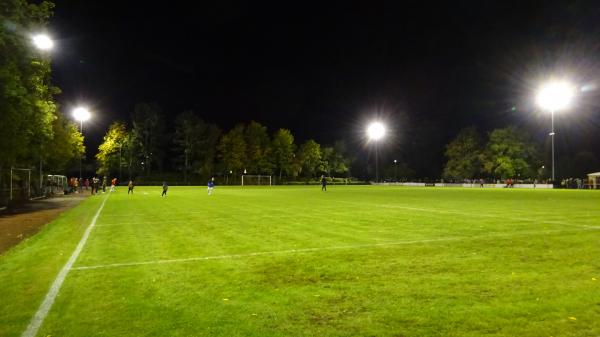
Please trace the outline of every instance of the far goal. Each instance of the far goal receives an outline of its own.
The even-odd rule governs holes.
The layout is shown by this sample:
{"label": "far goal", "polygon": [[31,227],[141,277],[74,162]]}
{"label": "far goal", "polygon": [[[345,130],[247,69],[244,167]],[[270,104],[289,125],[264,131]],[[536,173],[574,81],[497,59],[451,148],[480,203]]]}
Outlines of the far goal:
{"label": "far goal", "polygon": [[269,175],[242,175],[241,178],[241,184],[242,186],[251,185],[264,185],[271,186],[272,184],[272,177]]}

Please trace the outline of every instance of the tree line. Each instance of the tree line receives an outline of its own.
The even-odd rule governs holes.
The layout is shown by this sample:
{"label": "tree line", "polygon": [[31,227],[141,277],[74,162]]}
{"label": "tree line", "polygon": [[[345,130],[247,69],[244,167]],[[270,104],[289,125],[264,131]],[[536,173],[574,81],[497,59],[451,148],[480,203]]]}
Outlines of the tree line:
{"label": "tree line", "polygon": [[191,110],[182,112],[175,118],[173,130],[168,130],[161,108],[156,103],[140,103],[135,106],[131,119],[131,126],[119,121],[111,124],[96,155],[99,174],[132,178],[141,176],[150,177],[158,173],[173,170],[180,172],[184,182],[207,178],[211,176],[228,176],[237,177],[242,174],[272,175],[279,179],[308,179],[321,175],[342,177],[348,175],[352,159],[344,142],[340,141],[331,146],[322,146],[314,140],[310,139],[298,145],[291,130],[281,128],[270,134],[265,126],[255,121],[244,124],[239,124],[225,132],[216,125],[205,121]]}
{"label": "tree line", "polygon": [[79,159],[84,154],[83,138],[76,125],[68,120],[62,112],[54,97],[60,93],[59,89],[51,85],[50,76],[51,70],[49,57],[31,47],[29,33],[45,27],[52,13],[53,3],[43,2],[36,4],[31,4],[21,0],[6,0],[0,2],[0,78],[0,187],[6,183],[7,179],[6,171],[11,167],[25,168],[49,172],[61,172]]}
{"label": "tree line", "polygon": [[450,180],[460,181],[464,179],[482,178],[499,179],[515,178],[532,179],[540,179],[547,178],[547,173],[542,164],[540,146],[533,141],[525,131],[513,126],[493,130],[487,134],[487,138],[483,137],[475,127],[469,127],[464,129],[446,146],[445,155],[448,159],[443,171],[443,178]]}

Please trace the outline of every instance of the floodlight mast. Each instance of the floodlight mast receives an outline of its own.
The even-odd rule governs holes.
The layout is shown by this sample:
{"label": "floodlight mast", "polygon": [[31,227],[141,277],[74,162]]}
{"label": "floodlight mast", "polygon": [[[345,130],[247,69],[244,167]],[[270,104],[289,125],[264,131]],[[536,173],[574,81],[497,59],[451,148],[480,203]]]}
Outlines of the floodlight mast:
{"label": "floodlight mast", "polygon": [[555,149],[554,140],[555,136],[554,121],[554,116],[555,112],[567,109],[570,105],[575,93],[574,86],[565,81],[552,81],[543,85],[538,92],[536,99],[538,106],[545,110],[550,112],[551,116],[551,131],[548,135],[551,137],[552,167],[552,181],[555,182]]}
{"label": "floodlight mast", "polygon": [[[83,136],[83,122],[86,121],[91,118],[91,115],[89,111],[86,107],[76,107],[73,111],[73,116],[76,120],[80,122],[80,132]],[[81,184],[82,174],[82,159],[80,155],[80,172],[79,176],[80,182]]]}
{"label": "floodlight mast", "polygon": [[378,167],[378,148],[379,140],[384,137],[386,131],[384,125],[380,122],[372,122],[367,129],[367,133],[369,140],[374,141],[375,143],[375,164],[376,182],[379,182]]}
{"label": "floodlight mast", "polygon": [[[43,52],[49,52],[54,47],[54,43],[52,39],[48,35],[41,33],[31,36],[31,41],[35,47],[37,49]],[[42,144],[40,144],[40,161],[39,165],[40,185],[40,191],[43,187],[43,181],[44,181],[42,172],[43,168]]]}

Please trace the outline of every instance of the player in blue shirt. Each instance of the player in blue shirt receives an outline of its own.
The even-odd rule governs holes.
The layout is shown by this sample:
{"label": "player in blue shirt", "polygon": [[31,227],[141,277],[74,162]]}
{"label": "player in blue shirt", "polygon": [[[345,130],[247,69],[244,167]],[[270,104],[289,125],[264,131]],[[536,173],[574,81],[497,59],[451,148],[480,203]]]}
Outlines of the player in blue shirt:
{"label": "player in blue shirt", "polygon": [[211,195],[214,188],[215,183],[214,182],[214,178],[215,177],[211,178],[212,179],[208,181],[208,195]]}

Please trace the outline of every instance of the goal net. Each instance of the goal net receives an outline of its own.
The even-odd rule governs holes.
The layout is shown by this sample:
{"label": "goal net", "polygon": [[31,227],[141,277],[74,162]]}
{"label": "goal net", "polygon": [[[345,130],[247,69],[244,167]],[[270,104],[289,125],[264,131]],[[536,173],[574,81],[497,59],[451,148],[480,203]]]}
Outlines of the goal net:
{"label": "goal net", "polygon": [[270,175],[242,175],[241,178],[241,184],[242,186],[251,185],[264,185],[271,186],[272,184],[272,180]]}

